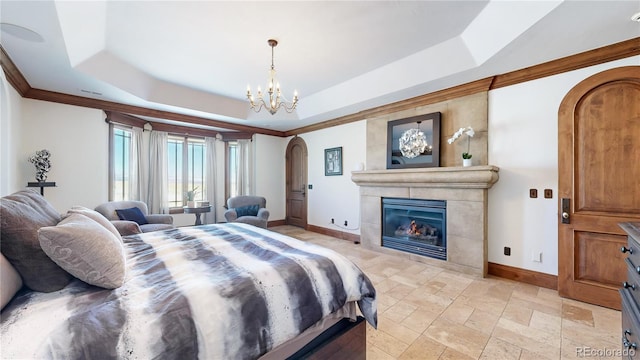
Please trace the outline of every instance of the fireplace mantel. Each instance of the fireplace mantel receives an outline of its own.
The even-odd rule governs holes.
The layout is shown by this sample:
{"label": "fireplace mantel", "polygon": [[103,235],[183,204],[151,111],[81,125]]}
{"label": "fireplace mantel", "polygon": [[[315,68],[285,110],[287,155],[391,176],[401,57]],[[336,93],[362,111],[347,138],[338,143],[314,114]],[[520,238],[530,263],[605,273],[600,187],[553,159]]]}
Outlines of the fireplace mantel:
{"label": "fireplace mantel", "polygon": [[399,184],[410,187],[458,188],[464,188],[487,189],[491,188],[494,183],[498,181],[498,174],[499,168],[495,166],[490,165],[486,166],[456,167],[421,168],[417,169],[374,170],[364,171],[353,171],[351,180],[359,186],[378,186],[383,187],[388,186],[395,187]]}
{"label": "fireplace mantel", "polygon": [[[351,180],[360,187],[361,233],[361,244],[366,247],[378,251],[391,253],[418,261],[482,276],[487,275],[487,192],[498,180],[499,167],[488,165],[465,167],[450,167],[380,170],[353,171]],[[443,261],[392,249],[382,247],[381,218],[381,204],[384,197],[415,199],[442,200],[447,201],[447,260]]]}

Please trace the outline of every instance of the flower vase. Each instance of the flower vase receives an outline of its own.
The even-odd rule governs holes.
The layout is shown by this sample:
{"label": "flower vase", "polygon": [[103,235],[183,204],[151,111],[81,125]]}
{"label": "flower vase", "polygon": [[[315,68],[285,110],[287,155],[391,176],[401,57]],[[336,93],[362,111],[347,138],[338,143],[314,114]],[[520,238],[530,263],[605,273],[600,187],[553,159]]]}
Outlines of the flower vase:
{"label": "flower vase", "polygon": [[463,167],[467,167],[472,166],[472,159],[463,159]]}
{"label": "flower vase", "polygon": [[196,207],[196,202],[194,201],[187,201],[187,207],[192,208]]}

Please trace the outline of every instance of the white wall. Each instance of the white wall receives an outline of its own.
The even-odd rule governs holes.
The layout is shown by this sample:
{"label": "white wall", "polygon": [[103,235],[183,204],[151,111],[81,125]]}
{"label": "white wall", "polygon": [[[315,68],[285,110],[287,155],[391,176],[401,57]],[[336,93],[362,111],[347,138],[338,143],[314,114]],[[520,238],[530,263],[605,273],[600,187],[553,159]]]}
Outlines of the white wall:
{"label": "white wall", "polygon": [[270,213],[269,220],[284,220],[286,215],[286,198],[285,193],[286,189],[285,176],[285,155],[287,143],[287,139],[278,137],[256,134],[253,139],[254,153],[255,177],[255,195],[264,196],[267,201],[267,208]]}
{"label": "white wall", "polygon": [[[306,143],[308,152],[308,183],[313,185],[313,189],[307,191],[308,197],[308,224],[358,234],[360,233],[359,189],[351,180],[351,172],[357,164],[366,162],[366,121],[364,120],[339,126],[307,133],[300,135]],[[342,146],[343,162],[343,174],[339,176],[325,176],[324,163],[324,149]],[[330,223],[331,218],[335,219],[335,225]],[[343,226],[345,221],[349,222],[347,228]]]}
{"label": "white wall", "polygon": [[45,188],[44,195],[59,212],[64,212],[73,205],[80,205],[93,208],[108,199],[108,125],[104,120],[104,113],[100,110],[28,99],[22,99],[21,142],[16,154],[20,183],[20,188],[25,188],[28,182],[35,181],[35,166],[28,161],[29,157],[39,150],[46,149],[51,152],[51,169],[46,180],[56,182],[57,188]]}
{"label": "white wall", "polygon": [[[557,186],[558,182],[557,121],[559,105],[569,90],[582,80],[596,73],[615,67],[640,64],[640,56],[625,59],[565,73],[494,90],[489,92],[489,164],[500,167],[499,180],[489,191],[488,234],[488,261],[496,263],[556,275],[558,264],[558,209]],[[553,189],[553,199],[544,199],[543,189]],[[542,252],[542,262],[536,262],[531,259],[534,252]],[[529,198],[530,188],[538,189],[538,199]],[[511,256],[505,256],[502,249],[506,246],[511,247]]]}
{"label": "white wall", "polygon": [[0,71],[0,197],[14,192],[20,189],[19,182],[17,149],[21,140],[21,97],[8,82],[5,77],[4,71]]}

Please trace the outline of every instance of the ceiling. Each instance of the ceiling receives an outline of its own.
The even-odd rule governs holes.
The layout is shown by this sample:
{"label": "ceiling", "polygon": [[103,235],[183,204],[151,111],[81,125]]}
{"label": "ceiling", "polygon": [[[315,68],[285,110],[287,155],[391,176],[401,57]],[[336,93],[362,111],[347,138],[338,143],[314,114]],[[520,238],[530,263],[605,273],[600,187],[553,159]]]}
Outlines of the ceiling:
{"label": "ceiling", "polygon": [[[640,36],[640,23],[630,20],[640,9],[640,0],[622,1],[487,1],[165,1],[19,1],[1,0],[0,5],[1,45],[32,88],[278,131],[288,131],[383,105],[635,38]],[[258,114],[251,110],[246,99],[247,86],[265,88],[271,59],[270,37],[278,40],[274,62],[284,95],[291,100],[295,89],[301,97],[297,108],[291,115],[282,110],[273,115],[264,110]]]}

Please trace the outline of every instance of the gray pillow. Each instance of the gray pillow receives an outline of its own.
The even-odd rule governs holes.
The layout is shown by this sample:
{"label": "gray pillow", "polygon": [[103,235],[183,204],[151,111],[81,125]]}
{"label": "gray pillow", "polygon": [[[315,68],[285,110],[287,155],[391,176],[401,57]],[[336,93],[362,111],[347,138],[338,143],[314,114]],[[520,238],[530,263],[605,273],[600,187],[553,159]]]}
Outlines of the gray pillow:
{"label": "gray pillow", "polygon": [[104,288],[111,289],[121,286],[124,282],[126,261],[122,242],[112,233],[101,225],[88,217],[78,213],[72,213],[56,226],[44,227],[39,230],[39,240],[43,250],[58,265],[77,278],[87,283]]}
{"label": "gray pillow", "polygon": [[21,277],[5,257],[0,252],[0,308],[2,308],[9,302],[22,286],[23,284]]}
{"label": "gray pillow", "polygon": [[75,213],[79,213],[88,217],[93,220],[97,222],[111,232],[121,241],[122,241],[121,235],[112,222],[103,216],[103,215],[96,211],[85,207],[79,206],[73,206],[69,211],[68,209],[68,214]]}
{"label": "gray pillow", "polygon": [[43,196],[36,192],[28,190],[23,190],[4,197],[0,199],[0,234],[2,253],[19,273],[25,285],[29,288],[36,291],[49,292],[60,290],[70,282],[72,276],[60,267],[47,256],[40,246],[37,232],[40,227],[56,225],[60,220],[60,215],[48,202]]}

